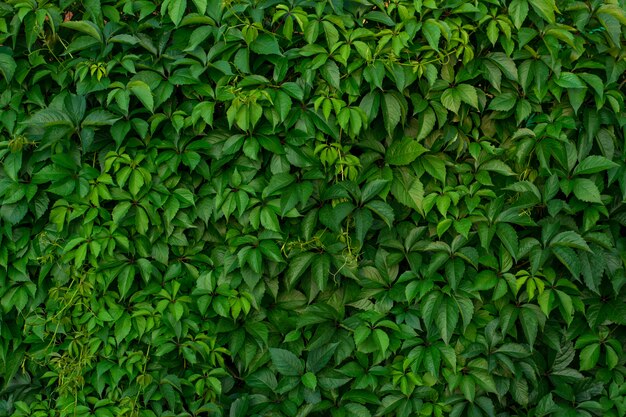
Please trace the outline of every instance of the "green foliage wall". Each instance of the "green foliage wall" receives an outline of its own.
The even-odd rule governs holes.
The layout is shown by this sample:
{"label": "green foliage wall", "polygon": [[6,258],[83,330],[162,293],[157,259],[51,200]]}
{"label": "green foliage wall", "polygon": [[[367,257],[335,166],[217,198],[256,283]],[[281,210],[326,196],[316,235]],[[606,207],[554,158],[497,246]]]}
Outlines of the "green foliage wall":
{"label": "green foliage wall", "polygon": [[267,0],[63,1],[9,0],[0,6],[0,416],[321,416],[344,417],[395,416],[626,416],[626,228],[625,80],[626,54],[624,1],[484,0]]}

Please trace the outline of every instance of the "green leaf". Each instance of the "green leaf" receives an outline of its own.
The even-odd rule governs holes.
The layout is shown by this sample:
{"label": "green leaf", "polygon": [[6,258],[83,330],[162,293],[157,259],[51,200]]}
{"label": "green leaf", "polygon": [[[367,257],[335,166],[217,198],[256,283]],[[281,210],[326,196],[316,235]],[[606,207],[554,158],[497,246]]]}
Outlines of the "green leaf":
{"label": "green leaf", "polygon": [[562,246],[569,247],[586,251],[591,252],[590,248],[588,246],[586,241],[577,233],[573,231],[565,231],[555,236],[550,242],[550,246]]}
{"label": "green leaf", "polygon": [[334,88],[341,91],[340,80],[340,72],[338,66],[333,60],[329,60],[321,67],[320,72],[323,78]]}
{"label": "green leaf", "polygon": [[495,352],[504,354],[511,357],[519,359],[527,357],[531,355],[527,348],[522,345],[514,343],[505,343],[498,348]]}
{"label": "green leaf", "polygon": [[375,213],[386,223],[389,228],[392,228],[395,216],[393,209],[390,205],[380,200],[374,200],[367,203],[365,206]]}
{"label": "green leaf", "polygon": [[504,93],[494,97],[494,98],[490,103],[488,107],[489,110],[501,111],[505,112],[511,110],[515,105],[517,101],[517,95],[510,93]]}
{"label": "green leaf", "polygon": [[376,180],[368,181],[364,186],[361,191],[361,197],[360,199],[361,203],[365,203],[373,198],[383,191],[387,186],[390,180],[382,179],[374,179]]}
{"label": "green leaf", "polygon": [[92,37],[102,43],[102,34],[100,30],[97,25],[92,22],[82,20],[84,21],[66,21],[61,23],[61,26],[64,27],[81,32]]}
{"label": "green leaf", "polygon": [[497,223],[496,229],[498,237],[504,246],[513,258],[517,259],[519,245],[518,236],[516,230],[510,225],[506,223]]}
{"label": "green leaf", "polygon": [[287,350],[278,348],[270,348],[269,350],[272,362],[280,374],[287,376],[301,376],[304,372],[304,365],[302,360],[298,358],[295,354]]}
{"label": "green leaf", "polygon": [[10,204],[3,204],[0,209],[0,215],[7,223],[12,224],[16,224],[20,222],[26,215],[28,211],[28,206],[24,200],[16,203]]}
{"label": "green leaf", "polygon": [[320,209],[319,217],[322,224],[338,234],[341,228],[341,225],[344,219],[354,210],[355,206],[351,203],[346,202],[342,202],[333,207],[330,205],[326,205]]}
{"label": "green leaf", "polygon": [[528,14],[529,9],[528,0],[514,0],[510,3],[508,8],[509,14],[516,28],[519,29],[521,28]]}
{"label": "green leaf", "polygon": [[206,13],[208,2],[208,0],[193,0],[193,2],[196,7],[199,14],[203,15]]}
{"label": "green leaf", "polygon": [[[248,413],[249,403],[249,397],[245,396],[244,397],[238,398],[231,404],[230,408],[229,417],[245,417],[249,415]],[[198,408],[197,412],[208,411],[210,415],[218,410],[211,409],[203,410],[204,406],[199,408]]]}
{"label": "green leaf", "polygon": [[560,75],[554,82],[561,87],[566,88],[581,88],[579,89],[586,88],[585,83],[574,73],[562,71]]}
{"label": "green leaf", "polygon": [[580,370],[582,371],[589,370],[595,367],[598,362],[600,355],[600,346],[597,342],[589,345],[582,349],[580,353]]}
{"label": "green leaf", "polygon": [[458,90],[454,88],[449,88],[443,92],[441,99],[441,103],[445,108],[457,114],[460,107],[461,102],[461,98]]}
{"label": "green leaf", "polygon": [[131,206],[131,202],[125,201],[117,204],[113,210],[112,215],[113,222],[116,224],[120,224],[121,221],[125,216],[129,210]]}
{"label": "green leaf", "polygon": [[114,333],[115,339],[118,345],[127,337],[131,330],[131,319],[129,314],[125,314],[115,323],[115,329]]}
{"label": "green leaf", "polygon": [[13,78],[17,65],[13,57],[9,55],[4,53],[0,53],[0,71],[6,80],[10,82]]}
{"label": "green leaf", "polygon": [[278,90],[275,93],[274,101],[274,105],[282,122],[286,119],[288,114],[291,109],[293,104],[291,99],[288,94],[282,91]]}
{"label": "green leaf", "polygon": [[100,126],[111,125],[122,118],[110,112],[101,109],[97,109],[89,113],[81,123],[83,127],[90,126]]}
{"label": "green leaf", "polygon": [[441,35],[441,30],[436,20],[432,19],[428,19],[422,26],[422,32],[428,43],[430,47],[436,51],[440,50],[438,46]]}
{"label": "green leaf", "polygon": [[596,92],[600,97],[604,97],[604,84],[601,78],[594,74],[586,73],[580,73],[577,75]]}
{"label": "green leaf", "polygon": [[573,191],[575,196],[580,200],[585,202],[596,203],[602,203],[599,190],[595,184],[591,180],[587,179],[578,178],[573,181]]}
{"label": "green leaf", "polygon": [[430,175],[438,180],[445,185],[446,174],[447,170],[444,162],[441,158],[436,155],[424,155],[420,160],[422,163],[426,172]]}
{"label": "green leaf", "polygon": [[180,23],[185,13],[187,5],[187,0],[169,0],[168,7],[168,14],[175,26],[179,26]]}
{"label": "green leaf", "polygon": [[395,24],[394,20],[391,19],[387,14],[380,11],[371,11],[364,15],[364,19],[365,19],[377,22],[382,23],[388,26],[394,26]]}
{"label": "green leaf", "polygon": [[266,33],[262,33],[251,43],[250,48],[252,51],[260,55],[282,55],[278,42],[275,36],[270,35]]}
{"label": "green leaf", "polygon": [[495,272],[488,270],[483,270],[478,273],[474,279],[472,288],[477,291],[483,291],[491,289],[495,287],[498,282],[498,278]]}
{"label": "green leaf", "polygon": [[301,382],[302,382],[304,386],[312,390],[315,390],[317,386],[317,379],[315,375],[311,372],[306,372],[301,378]]}
{"label": "green leaf", "polygon": [[499,159],[492,159],[482,164],[480,167],[481,170],[492,171],[498,173],[502,175],[509,176],[515,175],[509,166],[503,162]]}
{"label": "green leaf", "polygon": [[387,150],[385,157],[386,162],[392,165],[408,165],[416,159],[422,154],[428,151],[425,147],[415,140],[408,137],[406,137],[401,140],[392,142],[392,143]]}
{"label": "green leaf", "polygon": [[373,333],[373,337],[377,344],[379,349],[383,355],[385,355],[390,343],[389,337],[385,331],[377,328],[378,329],[374,329]]}
{"label": "green leaf", "polygon": [[132,81],[127,84],[127,89],[133,93],[150,112],[154,112],[154,100],[152,92],[149,86],[145,82],[141,81]]}
{"label": "green leaf", "polygon": [[185,205],[182,207],[195,206],[195,198],[193,193],[189,190],[185,188],[177,188],[174,192],[174,194],[179,201]]}
{"label": "green leaf", "polygon": [[272,176],[267,186],[263,189],[262,198],[266,198],[273,195],[277,194],[277,192],[283,189],[295,181],[295,177],[289,173],[279,173]]}
{"label": "green leaf", "polygon": [[431,107],[429,107],[423,112],[419,114],[418,121],[418,126],[419,124],[418,133],[416,139],[419,141],[427,137],[432,131],[436,124],[436,118],[435,113]]}
{"label": "green leaf", "polygon": [[536,13],[541,17],[550,23],[554,24],[556,22],[555,17],[555,12],[559,12],[558,11],[554,0],[529,0],[530,4]]}
{"label": "green leaf", "polygon": [[520,320],[524,334],[529,345],[533,346],[537,337],[538,332],[539,324],[536,314],[534,311],[528,308],[522,308],[520,312]]}
{"label": "green leaf", "polygon": [[493,63],[495,63],[505,76],[509,79],[513,81],[518,81],[518,73],[517,68],[513,60],[505,54],[501,52],[494,52],[488,55],[488,57]]}
{"label": "green leaf", "polygon": [[435,322],[440,332],[442,339],[446,345],[448,345],[458,322],[459,314],[459,309],[455,302],[451,299],[446,297],[442,301],[438,308],[436,317],[435,318]]}
{"label": "green leaf", "polygon": [[294,82],[287,82],[283,84],[282,83],[281,89],[287,93],[288,95],[297,100],[302,101],[304,98],[304,91],[303,91],[301,86]]}
{"label": "green leaf", "polygon": [[580,256],[577,255],[575,251],[567,247],[563,246],[552,246],[551,249],[555,255],[567,268],[575,279],[579,279],[578,278],[581,272],[581,265]]}
{"label": "green leaf", "polygon": [[382,102],[382,111],[385,128],[388,134],[392,136],[394,130],[400,121],[403,113],[401,104],[395,95],[391,94],[384,94]]}
{"label": "green leaf", "polygon": [[456,88],[460,99],[467,104],[477,109],[478,109],[478,99],[475,87],[467,84],[459,84]]}
{"label": "green leaf", "polygon": [[419,211],[422,212],[422,205],[424,197],[424,188],[422,182],[418,179],[410,174],[408,170],[404,169],[394,171],[394,178],[390,189],[391,193],[400,203]]}
{"label": "green leaf", "polygon": [[[15,182],[18,182],[19,172],[22,166],[23,159],[22,152],[16,152],[14,153],[10,153],[4,158],[3,162],[3,166],[4,170],[9,178]],[[5,203],[9,202],[5,197]],[[25,194],[21,192],[22,196]]]}
{"label": "green leaf", "polygon": [[261,209],[260,218],[261,225],[267,229],[276,232],[280,232],[280,224],[277,216],[273,209],[267,206],[266,206]]}
{"label": "green leaf", "polygon": [[460,389],[466,399],[471,402],[474,402],[476,386],[473,378],[469,376],[465,376],[461,378]]}
{"label": "green leaf", "polygon": [[464,218],[453,222],[455,223],[454,224],[454,229],[461,235],[467,239],[469,239],[469,233],[471,229],[472,225],[472,221],[468,218]]}
{"label": "green leaf", "polygon": [[602,156],[596,155],[592,155],[587,157],[578,164],[574,170],[573,175],[585,175],[594,174],[603,171],[619,167],[619,165],[608,159]]}
{"label": "green leaf", "polygon": [[297,281],[301,278],[305,271],[311,264],[316,255],[311,252],[305,252],[289,260],[289,266],[285,275],[285,279],[290,287],[293,287]]}
{"label": "green leaf", "polygon": [[327,254],[321,254],[313,259],[311,267],[311,275],[313,280],[321,291],[325,291],[330,272],[331,260],[330,256]]}

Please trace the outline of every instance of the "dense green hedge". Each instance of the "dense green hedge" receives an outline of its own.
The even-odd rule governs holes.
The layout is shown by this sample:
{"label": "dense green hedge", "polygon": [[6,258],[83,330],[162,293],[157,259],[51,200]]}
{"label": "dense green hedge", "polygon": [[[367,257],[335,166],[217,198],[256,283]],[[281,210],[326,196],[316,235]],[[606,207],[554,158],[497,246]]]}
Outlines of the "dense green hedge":
{"label": "dense green hedge", "polygon": [[366,417],[371,416],[626,416],[626,172],[625,131],[626,16],[624,0],[559,1],[549,0],[225,0],[107,0],[63,1],[9,0],[0,4],[0,416],[290,416]]}

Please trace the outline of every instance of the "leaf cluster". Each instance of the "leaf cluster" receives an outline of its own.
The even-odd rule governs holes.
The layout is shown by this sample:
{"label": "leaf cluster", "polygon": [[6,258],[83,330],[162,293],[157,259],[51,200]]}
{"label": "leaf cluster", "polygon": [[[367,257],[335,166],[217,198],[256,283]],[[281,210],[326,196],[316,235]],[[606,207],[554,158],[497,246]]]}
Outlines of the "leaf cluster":
{"label": "leaf cluster", "polygon": [[48,416],[147,417],[186,416],[387,417],[624,416],[626,412],[626,148],[626,16],[624,1],[516,0],[140,0],[0,0],[0,416]]}

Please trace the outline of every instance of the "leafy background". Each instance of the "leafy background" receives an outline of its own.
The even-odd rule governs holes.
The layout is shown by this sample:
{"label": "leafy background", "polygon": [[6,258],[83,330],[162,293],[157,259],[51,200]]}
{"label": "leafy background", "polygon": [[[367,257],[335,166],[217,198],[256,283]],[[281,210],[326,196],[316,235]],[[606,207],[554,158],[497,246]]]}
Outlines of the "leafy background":
{"label": "leafy background", "polygon": [[268,0],[62,1],[10,0],[0,4],[0,416],[375,416],[626,416],[626,289],[625,26],[624,1],[486,0],[348,0],[290,1]]}

